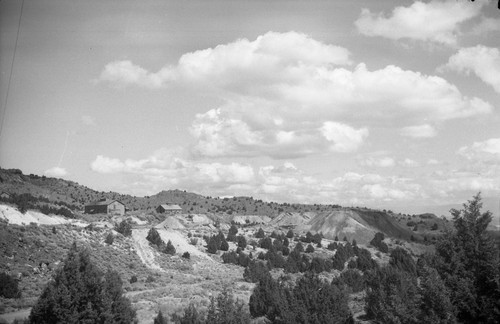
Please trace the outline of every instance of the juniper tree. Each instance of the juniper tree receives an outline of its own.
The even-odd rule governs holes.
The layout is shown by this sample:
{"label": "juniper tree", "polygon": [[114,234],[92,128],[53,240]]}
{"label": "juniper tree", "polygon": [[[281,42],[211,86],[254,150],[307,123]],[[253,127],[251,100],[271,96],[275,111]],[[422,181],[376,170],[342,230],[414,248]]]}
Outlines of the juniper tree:
{"label": "juniper tree", "polygon": [[55,323],[135,323],[135,312],[132,308],[129,300],[123,296],[122,282],[118,274],[112,270],[104,274],[91,262],[89,250],[83,249],[78,249],[77,244],[73,243],[62,267],[57,270],[53,279],[47,285],[31,311],[29,319],[30,323],[44,324]]}

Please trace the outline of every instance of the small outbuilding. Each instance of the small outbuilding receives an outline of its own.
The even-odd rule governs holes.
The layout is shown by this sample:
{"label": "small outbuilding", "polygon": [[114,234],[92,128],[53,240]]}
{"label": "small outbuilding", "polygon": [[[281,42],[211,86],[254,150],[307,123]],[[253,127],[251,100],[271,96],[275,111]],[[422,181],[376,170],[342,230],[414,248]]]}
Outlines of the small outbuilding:
{"label": "small outbuilding", "polygon": [[173,214],[177,214],[182,213],[182,209],[179,205],[171,204],[162,204],[157,207],[156,210],[158,213]]}
{"label": "small outbuilding", "polygon": [[103,199],[93,202],[85,206],[85,214],[97,214],[101,213],[104,214],[117,215],[121,215],[121,216],[125,214],[125,205],[117,200]]}

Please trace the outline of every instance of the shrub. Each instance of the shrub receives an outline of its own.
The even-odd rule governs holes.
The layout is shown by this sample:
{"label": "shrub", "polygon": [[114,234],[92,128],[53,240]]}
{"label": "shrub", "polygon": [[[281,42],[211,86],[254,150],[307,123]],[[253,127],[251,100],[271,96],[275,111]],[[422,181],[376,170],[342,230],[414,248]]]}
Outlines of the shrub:
{"label": "shrub", "polygon": [[137,277],[138,276],[134,275],[130,278],[129,282],[132,284],[138,281]]}
{"label": "shrub", "polygon": [[130,223],[129,223],[125,220],[124,220],[116,226],[115,230],[125,236],[131,236],[132,232],[132,228]]}
{"label": "shrub", "polygon": [[371,245],[377,248],[380,252],[387,253],[388,251],[388,246],[383,242],[384,238],[384,234],[379,232],[377,232],[374,237],[370,242]]}
{"label": "shrub", "polygon": [[146,278],[146,283],[150,283],[155,282],[155,278],[151,275],[147,275],[149,276]]}
{"label": "shrub", "polygon": [[186,251],[186,253],[185,251],[182,255],[182,257],[186,259],[190,259],[190,253]]}
{"label": "shrub", "polygon": [[114,235],[112,233],[108,233],[107,237],[106,235],[105,243],[109,245],[112,245],[114,241]]}
{"label": "shrub", "polygon": [[313,253],[315,251],[313,246],[311,244],[307,244],[309,245],[307,246],[305,252],[308,253]]}
{"label": "shrub", "polygon": [[17,280],[6,273],[2,272],[1,274],[0,272],[0,296],[7,298],[19,298],[21,297],[21,293],[18,287],[18,282]]}

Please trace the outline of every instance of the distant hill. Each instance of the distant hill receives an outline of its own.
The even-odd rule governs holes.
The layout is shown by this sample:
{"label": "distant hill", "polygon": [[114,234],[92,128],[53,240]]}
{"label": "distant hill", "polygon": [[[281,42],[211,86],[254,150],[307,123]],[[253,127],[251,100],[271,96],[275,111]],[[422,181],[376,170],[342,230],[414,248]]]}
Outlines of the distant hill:
{"label": "distant hill", "polygon": [[328,211],[340,206],[336,205],[313,205],[267,202],[249,197],[240,197],[224,198],[205,196],[177,189],[163,191],[151,196],[139,197],[111,192],[96,191],[72,181],[31,174],[25,176],[20,169],[0,169],[0,192],[4,191],[11,194],[20,194],[27,193],[35,197],[41,197],[55,203],[62,202],[76,206],[79,211],[83,211],[83,207],[89,203],[103,198],[119,200],[131,211],[153,211],[159,204],[172,203],[180,205],[185,213],[196,213],[215,214],[225,216],[229,220],[235,215],[259,215],[273,218],[284,212]]}

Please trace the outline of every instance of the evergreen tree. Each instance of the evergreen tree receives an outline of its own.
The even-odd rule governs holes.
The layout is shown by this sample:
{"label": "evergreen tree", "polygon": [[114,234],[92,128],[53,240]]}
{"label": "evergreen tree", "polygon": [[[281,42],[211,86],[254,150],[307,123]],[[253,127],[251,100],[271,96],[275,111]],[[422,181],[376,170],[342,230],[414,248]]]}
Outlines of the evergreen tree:
{"label": "evergreen tree", "polygon": [[245,310],[244,304],[242,302],[234,300],[234,296],[233,296],[226,287],[216,298],[212,297],[210,304],[208,308],[207,317],[205,323],[208,324],[243,324],[250,323],[250,316]]}
{"label": "evergreen tree", "polygon": [[151,244],[155,245],[159,248],[161,248],[164,244],[164,243],[159,234],[157,230],[153,227],[149,230],[147,237],[146,238]]}
{"label": "evergreen tree", "polygon": [[184,315],[181,317],[173,316],[174,318],[173,319],[175,323],[182,324],[202,324],[204,323],[204,319],[203,317],[198,311],[193,303],[190,303],[188,307],[184,310]]}
{"label": "evergreen tree", "polygon": [[91,262],[89,253],[87,249],[78,250],[75,242],[69,251],[63,266],[57,270],[53,280],[49,282],[31,311],[29,319],[30,323],[131,323],[135,322],[135,312],[132,308],[129,300],[123,296],[122,283],[117,273],[109,270],[105,275]]}
{"label": "evergreen tree", "polygon": [[215,236],[211,236],[207,245],[207,252],[211,254],[216,254],[218,249],[217,242],[217,238],[216,240]]}
{"label": "evergreen tree", "polygon": [[381,323],[420,323],[418,316],[420,312],[420,297],[416,279],[411,274],[389,266],[368,272],[366,278],[367,291],[366,296],[366,313],[371,319]]}
{"label": "evergreen tree", "polygon": [[456,323],[456,319],[455,315],[456,311],[451,301],[449,291],[435,269],[425,266],[422,272],[421,283],[420,281],[422,299],[421,300],[421,309],[419,317],[421,323],[430,323],[449,324]]}
{"label": "evergreen tree", "polygon": [[163,315],[161,310],[160,309],[157,315],[154,319],[154,320],[153,324],[167,324],[168,322],[166,318]]}
{"label": "evergreen tree", "polygon": [[169,239],[163,251],[165,253],[171,255],[175,255],[176,251],[176,250],[171,241]]}
{"label": "evergreen tree", "polygon": [[399,247],[398,247],[392,251],[390,255],[390,265],[401,270],[408,272],[413,275],[416,275],[416,265],[414,261],[407,251]]}
{"label": "evergreen tree", "polygon": [[434,265],[450,292],[452,301],[458,312],[457,317],[459,322],[490,323],[495,323],[500,316],[500,274],[499,249],[485,229],[491,221],[491,212],[481,212],[482,205],[479,193],[466,203],[461,210],[452,209],[451,213],[454,219],[455,233],[449,233],[436,244],[436,257]]}
{"label": "evergreen tree", "polygon": [[233,224],[232,224],[229,230],[227,237],[227,241],[230,241],[235,242],[236,240],[236,235],[238,232],[238,231],[237,227]]}
{"label": "evergreen tree", "polygon": [[298,242],[294,248],[295,251],[300,252],[304,252],[304,248],[301,242]]}
{"label": "evergreen tree", "polygon": [[292,239],[294,237],[294,233],[293,233],[292,229],[288,229],[290,230],[287,232],[286,236],[288,239]]}
{"label": "evergreen tree", "polygon": [[246,248],[247,244],[245,237],[243,235],[239,235],[237,238],[237,243],[239,248],[244,249]]}
{"label": "evergreen tree", "polygon": [[259,229],[256,234],[255,237],[258,238],[264,238],[265,236],[265,234],[262,228],[259,228]]}
{"label": "evergreen tree", "polygon": [[220,243],[220,247],[218,248],[222,251],[228,251],[229,249],[229,245],[226,239],[223,239]]}

